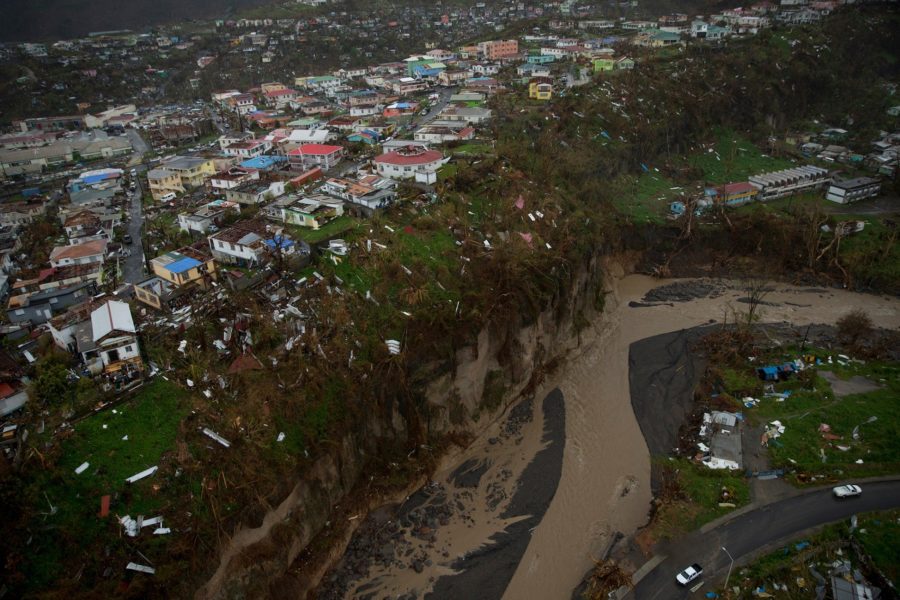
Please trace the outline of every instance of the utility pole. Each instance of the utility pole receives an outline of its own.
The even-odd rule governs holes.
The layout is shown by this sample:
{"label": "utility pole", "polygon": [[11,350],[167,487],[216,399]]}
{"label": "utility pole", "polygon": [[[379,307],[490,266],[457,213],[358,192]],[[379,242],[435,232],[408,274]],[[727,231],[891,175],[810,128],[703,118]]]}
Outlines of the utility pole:
{"label": "utility pole", "polygon": [[726,548],[723,546],[721,549],[723,550],[731,561],[729,567],[726,577],[725,586],[726,590],[727,588],[731,571],[732,571],[734,560],[733,558]]}

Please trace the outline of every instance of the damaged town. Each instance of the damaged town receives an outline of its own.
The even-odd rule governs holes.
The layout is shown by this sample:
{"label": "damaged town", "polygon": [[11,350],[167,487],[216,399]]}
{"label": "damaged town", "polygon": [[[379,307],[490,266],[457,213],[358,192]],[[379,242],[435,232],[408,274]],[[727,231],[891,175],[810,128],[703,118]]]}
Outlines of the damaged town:
{"label": "damaged town", "polygon": [[149,3],[73,0],[72,6],[4,8],[0,96],[0,488],[5,509],[0,598],[582,598],[808,598],[844,600],[897,598],[900,524],[900,172],[900,11],[894,2],[795,0],[756,3],[523,1],[363,2],[352,0],[246,1],[227,7],[194,0],[158,12]]}

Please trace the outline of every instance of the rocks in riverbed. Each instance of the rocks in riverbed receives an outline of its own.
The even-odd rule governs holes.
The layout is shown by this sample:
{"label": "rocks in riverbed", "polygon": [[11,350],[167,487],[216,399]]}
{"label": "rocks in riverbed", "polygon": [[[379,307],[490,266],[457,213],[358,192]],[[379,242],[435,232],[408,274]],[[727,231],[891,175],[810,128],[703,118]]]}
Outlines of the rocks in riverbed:
{"label": "rocks in riverbed", "polygon": [[701,280],[678,281],[654,288],[647,293],[642,300],[648,303],[686,302],[703,298],[716,298],[722,296],[727,289],[724,283],[711,280],[699,279]]}

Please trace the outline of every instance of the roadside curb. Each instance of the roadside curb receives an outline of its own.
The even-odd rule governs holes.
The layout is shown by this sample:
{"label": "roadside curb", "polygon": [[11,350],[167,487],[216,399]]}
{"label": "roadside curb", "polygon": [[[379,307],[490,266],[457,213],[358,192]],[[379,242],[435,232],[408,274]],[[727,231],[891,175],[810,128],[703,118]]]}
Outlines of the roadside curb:
{"label": "roadside curb", "polygon": [[[821,486],[806,488],[793,488],[791,493],[777,499],[772,502],[762,503],[753,502],[707,523],[697,530],[701,534],[705,534],[750,511],[772,505],[782,501],[812,493],[816,493],[834,486],[846,484],[851,482],[850,480],[840,480],[835,483]],[[900,477],[896,475],[883,476],[852,480],[852,482],[861,484],[883,482],[900,481]]]}
{"label": "roadside curb", "polygon": [[632,576],[632,586],[634,586],[657,566],[667,558],[667,556],[662,554],[655,555],[641,566]]}

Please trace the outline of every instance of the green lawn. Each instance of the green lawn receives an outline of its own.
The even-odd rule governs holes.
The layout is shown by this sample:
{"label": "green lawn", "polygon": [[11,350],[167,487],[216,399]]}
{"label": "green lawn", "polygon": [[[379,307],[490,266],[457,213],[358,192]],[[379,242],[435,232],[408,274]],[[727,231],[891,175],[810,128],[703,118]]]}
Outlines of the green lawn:
{"label": "green lawn", "polygon": [[[834,476],[838,478],[873,476],[899,473],[900,468],[900,405],[895,401],[900,395],[900,365],[874,362],[864,364],[850,363],[846,368],[836,364],[818,366],[819,371],[830,370],[843,379],[859,375],[881,384],[882,388],[871,392],[838,398],[832,393],[830,384],[818,374],[811,381],[813,386],[805,388],[797,378],[776,384],[776,391],[791,390],[791,396],[782,402],[762,397],[760,404],[744,411],[748,418],[754,423],[767,423],[777,419],[786,427],[785,434],[769,442],[769,453],[774,467],[796,470],[798,474]],[[737,374],[727,378],[726,391],[737,398],[743,397],[745,388],[734,381],[749,381],[754,365],[747,365],[746,369],[733,371]],[[832,433],[842,439],[826,440],[818,430],[822,423],[829,425]],[[853,428],[860,426],[858,441],[852,438]],[[817,356],[827,356],[828,352],[820,351]]]}
{"label": "green lawn", "polygon": [[691,166],[701,170],[706,181],[713,184],[722,184],[747,180],[751,175],[784,169],[795,165],[790,160],[765,155],[752,143],[731,130],[724,129],[715,131],[716,141],[711,150],[692,155],[687,161]]}
{"label": "green lawn", "polygon": [[476,155],[488,153],[492,152],[492,147],[489,142],[471,141],[451,149],[453,154]]}
{"label": "green lawn", "polygon": [[667,177],[654,171],[643,173],[639,176],[625,176],[616,180],[613,185],[617,192],[614,203],[619,210],[637,223],[646,223],[650,222],[659,223],[663,222],[669,211],[669,206],[671,202],[679,198],[680,194],[689,192],[688,188],[684,188]]}
{"label": "green lawn", "polygon": [[763,585],[771,589],[771,583],[777,581],[787,587],[776,594],[778,598],[805,600],[812,597],[815,580],[809,569],[809,565],[818,565],[817,570],[820,574],[827,576],[827,565],[837,560],[850,560],[854,568],[863,567],[863,562],[850,543],[852,538],[858,541],[862,550],[881,572],[896,585],[900,580],[900,546],[896,542],[900,535],[900,510],[860,514],[858,518],[858,529],[851,534],[847,521],[828,525],[815,534],[794,539],[777,550],[760,557],[732,576],[731,583],[741,582],[742,593],[735,598],[753,598],[751,590]]}
{"label": "green lawn", "polygon": [[343,215],[338,217],[316,230],[302,227],[289,227],[294,236],[305,241],[310,244],[315,244],[320,242],[340,235],[353,229],[358,225],[359,221],[347,215]]}
{"label": "green lawn", "polygon": [[661,504],[652,526],[654,539],[673,539],[687,532],[695,530],[705,524],[731,512],[735,508],[718,506],[721,500],[723,486],[732,493],[728,501],[738,507],[748,504],[750,500],[749,484],[743,473],[724,470],[713,470],[685,459],[673,459],[663,458],[662,468],[677,469],[677,481],[683,497],[677,501]]}
{"label": "green lawn", "polygon": [[[64,558],[58,554],[64,545],[58,542],[57,536],[78,540],[80,547],[89,548],[106,536],[111,540],[118,539],[120,527],[114,515],[149,516],[161,507],[153,487],[161,481],[158,473],[129,486],[124,479],[159,463],[161,456],[172,449],[182,419],[189,410],[186,391],[163,379],[156,379],[140,390],[132,400],[88,418],[75,425],[73,434],[61,444],[61,456],[55,469],[41,472],[34,482],[30,493],[36,498],[35,505],[50,514],[50,504],[56,508],[55,514],[42,515],[28,555],[30,562],[26,569],[30,577],[29,584],[38,589],[60,576],[59,569]],[[98,518],[101,496],[112,495],[111,516],[105,519]],[[78,476],[73,471],[85,461],[91,465]]]}
{"label": "green lawn", "polygon": [[437,171],[438,177],[438,181],[444,181],[450,179],[456,175],[458,168],[457,163],[453,162],[449,162],[444,165]]}
{"label": "green lawn", "polygon": [[900,544],[897,543],[900,538],[900,509],[881,513],[868,513],[860,517],[858,523],[859,530],[857,536],[865,551],[876,565],[895,586],[900,585]]}

